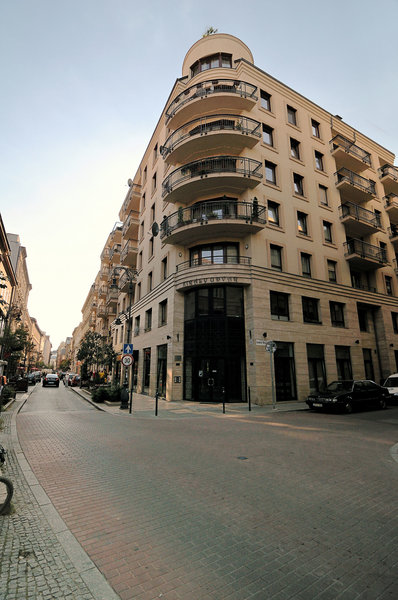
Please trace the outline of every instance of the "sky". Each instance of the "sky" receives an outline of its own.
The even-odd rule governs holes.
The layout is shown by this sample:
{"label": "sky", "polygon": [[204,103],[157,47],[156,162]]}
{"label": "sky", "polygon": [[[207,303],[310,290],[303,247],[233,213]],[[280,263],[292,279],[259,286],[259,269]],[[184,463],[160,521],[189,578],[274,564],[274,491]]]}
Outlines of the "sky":
{"label": "sky", "polygon": [[180,77],[184,55],[210,26],[240,38],[251,49],[257,66],[371,138],[397,155],[398,44],[397,40],[398,0],[336,0],[327,3],[311,0],[252,0],[247,4],[237,0],[160,0],[0,0],[0,210],[7,232],[18,234],[27,251],[27,264],[32,287],[28,307],[30,315],[36,318],[56,349],[81,321],[81,309],[100,266],[100,255],[127,192],[127,180],[134,175],[176,78]]}

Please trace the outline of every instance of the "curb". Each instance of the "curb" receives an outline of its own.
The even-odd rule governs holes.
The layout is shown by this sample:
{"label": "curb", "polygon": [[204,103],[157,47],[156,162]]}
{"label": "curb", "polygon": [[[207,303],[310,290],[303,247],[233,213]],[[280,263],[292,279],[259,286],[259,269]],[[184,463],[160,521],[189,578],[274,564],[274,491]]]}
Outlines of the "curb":
{"label": "curb", "polygon": [[37,479],[24,455],[19,442],[16,424],[16,419],[18,414],[30,396],[31,392],[26,394],[26,398],[21,398],[22,402],[20,406],[12,412],[11,423],[11,443],[21,470],[39,506],[63,549],[83,581],[92,595],[97,600],[120,600],[120,597],[115,593],[113,589],[77,540],[68,528]]}

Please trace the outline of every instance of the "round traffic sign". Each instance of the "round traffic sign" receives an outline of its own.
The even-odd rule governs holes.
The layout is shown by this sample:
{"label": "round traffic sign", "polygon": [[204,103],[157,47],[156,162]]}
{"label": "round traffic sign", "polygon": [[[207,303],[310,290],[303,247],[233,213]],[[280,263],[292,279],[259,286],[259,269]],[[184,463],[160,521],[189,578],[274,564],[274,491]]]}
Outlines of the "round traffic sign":
{"label": "round traffic sign", "polygon": [[272,353],[270,352],[274,353],[276,351],[277,347],[276,343],[272,341],[268,341],[265,346],[266,351]]}
{"label": "round traffic sign", "polygon": [[122,364],[127,367],[132,365],[133,363],[133,357],[130,355],[124,355],[122,358]]}

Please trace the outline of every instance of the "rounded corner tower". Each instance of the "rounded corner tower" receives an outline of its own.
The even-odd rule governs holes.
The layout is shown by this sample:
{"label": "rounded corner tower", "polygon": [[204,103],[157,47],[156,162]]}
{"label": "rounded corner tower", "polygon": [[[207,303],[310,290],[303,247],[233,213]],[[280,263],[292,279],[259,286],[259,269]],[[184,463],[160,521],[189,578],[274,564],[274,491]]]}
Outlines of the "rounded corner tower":
{"label": "rounded corner tower", "polygon": [[207,58],[211,59],[212,56],[223,55],[230,57],[232,66],[237,59],[244,59],[251,63],[254,62],[253,56],[249,48],[238,38],[230,34],[216,33],[201,38],[189,49],[184,59],[182,67],[182,77],[193,76],[194,65]]}

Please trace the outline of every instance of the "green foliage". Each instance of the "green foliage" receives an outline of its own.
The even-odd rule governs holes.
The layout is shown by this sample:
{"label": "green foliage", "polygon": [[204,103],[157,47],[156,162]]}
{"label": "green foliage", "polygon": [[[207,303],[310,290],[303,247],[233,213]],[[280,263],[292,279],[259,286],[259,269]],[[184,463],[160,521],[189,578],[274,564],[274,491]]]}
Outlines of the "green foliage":
{"label": "green foliage", "polygon": [[107,387],[100,386],[93,388],[91,391],[91,396],[93,401],[97,403],[101,403],[109,399],[109,388]]}
{"label": "green foliage", "polygon": [[1,395],[1,402],[4,404],[10,399],[15,397],[16,393],[16,392],[15,388],[9,385],[5,385],[3,389]]}
{"label": "green foliage", "polygon": [[81,342],[77,355],[77,359],[83,363],[82,370],[86,375],[90,366],[97,374],[100,368],[107,368],[110,370],[117,356],[111,344],[106,343],[106,338],[97,333],[92,331],[88,331]]}
{"label": "green foliage", "polygon": [[208,27],[204,33],[203,32],[202,38],[207,37],[210,35],[214,34],[218,32],[218,29],[216,29],[211,26],[209,27]]}
{"label": "green foliage", "polygon": [[65,372],[68,371],[69,371],[71,364],[71,360],[69,359],[65,359],[60,362],[60,370]]}

